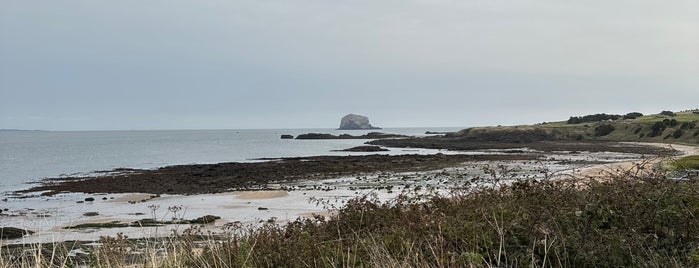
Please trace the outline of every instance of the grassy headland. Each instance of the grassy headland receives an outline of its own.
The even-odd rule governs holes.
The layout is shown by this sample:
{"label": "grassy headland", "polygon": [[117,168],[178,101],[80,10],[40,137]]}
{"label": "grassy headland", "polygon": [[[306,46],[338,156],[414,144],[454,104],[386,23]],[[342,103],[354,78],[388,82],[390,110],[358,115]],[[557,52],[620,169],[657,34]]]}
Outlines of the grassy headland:
{"label": "grassy headland", "polygon": [[[638,142],[661,143],[678,143],[692,145],[699,145],[699,115],[697,111],[685,111],[672,114],[668,113],[649,115],[635,117],[636,113],[614,116],[602,114],[577,117],[572,117],[568,121],[549,122],[533,125],[478,127],[468,128],[455,133],[451,133],[439,136],[417,138],[374,140],[371,144],[396,147],[411,147],[443,149],[469,150],[473,149],[531,147],[545,151],[551,142],[560,142],[569,146],[573,146],[574,142],[594,143],[605,142]],[[608,146],[604,146],[603,150],[615,150]],[[593,145],[591,150],[595,150]]]}

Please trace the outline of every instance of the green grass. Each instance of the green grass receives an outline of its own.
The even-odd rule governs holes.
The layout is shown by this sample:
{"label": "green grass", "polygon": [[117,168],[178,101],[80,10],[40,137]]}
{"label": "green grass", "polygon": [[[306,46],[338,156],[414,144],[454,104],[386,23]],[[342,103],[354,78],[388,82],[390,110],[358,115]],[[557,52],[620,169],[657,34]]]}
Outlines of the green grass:
{"label": "green grass", "polygon": [[[549,133],[556,133],[551,135],[559,140],[588,140],[611,141],[648,142],[699,144],[699,115],[690,111],[676,113],[676,116],[671,117],[658,114],[644,116],[634,119],[621,119],[612,121],[592,122],[588,122],[577,124],[569,124],[565,121],[547,122],[542,124],[522,126],[491,127],[486,129],[491,132],[504,131],[517,129],[522,130],[529,130],[536,129],[543,130]],[[655,135],[651,134],[653,125],[658,122],[662,122],[665,120],[673,120],[678,121],[676,125],[667,124],[665,129]],[[611,125],[615,129],[607,135],[600,136],[596,135],[595,129],[602,125]],[[683,127],[683,123],[689,124],[687,126]]]}
{"label": "green grass", "polygon": [[688,156],[673,160],[669,161],[669,165],[676,169],[687,170],[699,170],[699,155],[691,155],[693,156]]}
{"label": "green grass", "polygon": [[665,119],[674,119],[681,122],[688,122],[695,121],[699,120],[699,114],[695,114],[692,112],[679,112],[673,117],[661,115],[660,114],[648,115],[638,118],[634,120],[628,120],[630,121],[634,121],[652,123],[662,121]]}

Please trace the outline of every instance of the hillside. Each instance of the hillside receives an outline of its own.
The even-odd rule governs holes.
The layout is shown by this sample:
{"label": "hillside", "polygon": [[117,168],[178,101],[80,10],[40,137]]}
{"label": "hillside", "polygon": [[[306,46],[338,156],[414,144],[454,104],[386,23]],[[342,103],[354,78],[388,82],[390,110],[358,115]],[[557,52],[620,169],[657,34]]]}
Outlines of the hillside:
{"label": "hillside", "polygon": [[548,140],[587,140],[655,142],[699,144],[699,115],[694,111],[676,112],[674,116],[659,114],[647,115],[632,119],[623,119],[599,121],[595,122],[571,123],[565,121],[545,123],[529,126],[491,127],[480,127],[463,130],[455,134],[480,139],[487,139],[491,137],[515,135],[521,132]]}
{"label": "hillside", "polygon": [[470,128],[441,136],[406,139],[378,140],[370,142],[371,144],[396,147],[416,147],[442,149],[461,149],[506,148],[521,147],[524,142],[530,147],[545,146],[537,143],[542,142],[560,141],[597,142],[638,142],[675,143],[695,145],[699,143],[699,111],[695,110],[674,113],[666,112],[650,115],[641,115],[637,113],[632,113],[625,115],[611,115],[601,114],[578,117],[572,117],[568,121],[550,122],[533,125],[479,127]]}

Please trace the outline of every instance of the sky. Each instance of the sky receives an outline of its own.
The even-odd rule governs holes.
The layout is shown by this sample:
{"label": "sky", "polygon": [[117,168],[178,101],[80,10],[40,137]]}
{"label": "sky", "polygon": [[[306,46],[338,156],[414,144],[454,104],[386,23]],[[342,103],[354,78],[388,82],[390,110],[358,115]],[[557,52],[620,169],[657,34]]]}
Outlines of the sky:
{"label": "sky", "polygon": [[375,127],[425,127],[529,124],[594,113],[660,112],[699,108],[699,1],[594,0],[578,1],[542,0],[219,0],[130,0],[108,1],[80,0],[0,0],[0,129],[93,130],[295,128],[330,128],[339,126],[340,118],[349,112],[368,116]]}

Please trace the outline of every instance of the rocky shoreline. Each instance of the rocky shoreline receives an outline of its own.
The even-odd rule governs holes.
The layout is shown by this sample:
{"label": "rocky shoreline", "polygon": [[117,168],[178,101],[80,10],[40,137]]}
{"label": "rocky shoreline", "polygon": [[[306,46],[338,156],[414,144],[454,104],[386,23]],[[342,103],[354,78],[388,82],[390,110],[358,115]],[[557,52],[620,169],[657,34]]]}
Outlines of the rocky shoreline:
{"label": "rocky shoreline", "polygon": [[439,154],[435,155],[400,155],[326,156],[271,159],[261,159],[268,161],[252,163],[223,163],[168,166],[152,170],[138,170],[134,169],[120,172],[108,172],[98,176],[49,178],[41,181],[41,185],[17,192],[23,195],[41,191],[43,196],[50,196],[65,192],[99,193],[133,193],[170,194],[202,194],[228,192],[239,190],[266,189],[267,184],[303,180],[325,179],[379,172],[420,172],[455,166],[465,162],[486,161],[538,160],[542,156],[538,154],[488,154],[468,155],[458,154],[452,155]]}
{"label": "rocky shoreline", "polygon": [[[267,184],[307,180],[313,180],[380,172],[416,172],[434,170],[457,166],[465,162],[494,161],[541,160],[545,153],[568,152],[572,153],[585,152],[608,152],[654,156],[669,156],[678,153],[672,149],[631,143],[573,142],[494,143],[490,142],[472,143],[467,144],[436,139],[420,138],[416,139],[396,139],[376,140],[368,143],[410,148],[415,146],[444,149],[474,150],[478,149],[497,150],[492,154],[485,154],[387,155],[335,156],[258,159],[263,162],[243,163],[237,162],[210,164],[178,165],[162,167],[157,169],[117,169],[110,171],[98,171],[92,176],[46,178],[36,186],[15,193],[23,195],[40,192],[44,196],[50,196],[60,193],[70,192],[93,193],[137,193],[164,194],[202,194],[228,192],[242,190],[267,189]],[[348,151],[378,151],[384,149],[377,146],[369,145],[346,149]]]}

